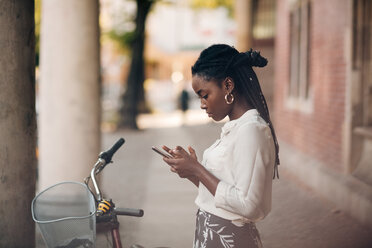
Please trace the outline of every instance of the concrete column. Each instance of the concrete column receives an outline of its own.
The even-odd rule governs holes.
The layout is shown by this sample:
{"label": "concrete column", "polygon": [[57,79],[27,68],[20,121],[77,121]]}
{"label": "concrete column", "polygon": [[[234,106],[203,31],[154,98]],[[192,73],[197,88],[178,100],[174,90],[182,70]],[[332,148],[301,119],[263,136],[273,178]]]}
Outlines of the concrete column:
{"label": "concrete column", "polygon": [[239,51],[243,52],[249,50],[252,46],[252,11],[252,0],[235,0],[235,16],[237,27],[236,31],[237,33],[237,42],[236,47]]}
{"label": "concrete column", "polygon": [[0,247],[35,247],[35,226],[31,217],[30,205],[35,193],[36,167],[36,125],[35,102],[35,62],[34,15],[34,1],[24,0],[0,0],[0,118]]}
{"label": "concrete column", "polygon": [[63,181],[81,181],[88,175],[93,163],[96,161],[100,148],[100,95],[99,30],[98,19],[99,7],[98,0],[50,0],[42,2],[41,50],[40,71],[40,134],[39,139],[40,155],[39,176],[40,174],[39,188],[43,189],[50,185]]}

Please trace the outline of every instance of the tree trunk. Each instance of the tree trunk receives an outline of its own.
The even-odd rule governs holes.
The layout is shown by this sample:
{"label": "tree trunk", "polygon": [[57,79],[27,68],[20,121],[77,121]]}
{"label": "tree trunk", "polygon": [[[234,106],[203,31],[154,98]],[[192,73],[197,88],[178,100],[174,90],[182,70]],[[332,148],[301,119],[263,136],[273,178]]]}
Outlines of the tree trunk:
{"label": "tree trunk", "polygon": [[132,49],[132,54],[131,65],[129,73],[127,80],[127,88],[122,98],[123,100],[123,105],[120,111],[120,120],[118,124],[119,128],[128,128],[137,129],[136,117],[137,117],[139,110],[139,104],[143,104],[145,100],[143,84],[145,79],[144,60],[145,29],[145,24],[147,16],[152,5],[154,1],[150,0],[137,0],[137,11],[136,22],[135,37],[131,45]]}
{"label": "tree trunk", "polygon": [[35,101],[35,44],[34,21],[34,1],[24,0],[0,0],[0,103],[0,212],[0,247],[35,247],[35,225],[32,219],[30,210],[31,202],[35,194],[36,174],[36,124]]}

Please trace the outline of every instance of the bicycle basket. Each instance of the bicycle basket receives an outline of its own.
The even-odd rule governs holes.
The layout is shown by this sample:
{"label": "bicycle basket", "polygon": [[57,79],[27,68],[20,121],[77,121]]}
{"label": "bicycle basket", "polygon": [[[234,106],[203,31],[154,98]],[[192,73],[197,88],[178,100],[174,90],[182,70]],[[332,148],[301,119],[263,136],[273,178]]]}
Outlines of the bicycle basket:
{"label": "bicycle basket", "polygon": [[31,207],[33,220],[38,224],[45,242],[48,247],[59,248],[65,247],[67,248],[94,247],[96,232],[96,222],[95,215],[96,209],[94,197],[86,185],[78,182],[63,182],[52,186],[41,192],[33,199]]}

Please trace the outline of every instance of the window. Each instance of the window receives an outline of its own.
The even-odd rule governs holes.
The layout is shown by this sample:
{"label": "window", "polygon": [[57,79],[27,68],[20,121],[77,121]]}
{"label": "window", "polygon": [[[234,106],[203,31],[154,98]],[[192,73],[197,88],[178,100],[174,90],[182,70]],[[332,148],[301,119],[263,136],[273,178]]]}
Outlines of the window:
{"label": "window", "polygon": [[353,13],[353,58],[352,63],[354,72],[358,72],[360,76],[360,89],[362,89],[359,93],[361,101],[360,103],[360,107],[362,114],[355,122],[361,126],[370,126],[372,132],[372,60],[372,0],[354,0]]}
{"label": "window", "polygon": [[348,140],[346,144],[348,148],[346,156],[346,162],[348,166],[348,171],[352,172],[352,175],[361,180],[367,184],[372,185],[372,165],[371,161],[372,147],[372,0],[353,0],[352,39],[352,75],[349,89],[350,99],[348,111],[350,128]]}
{"label": "window", "polygon": [[253,26],[253,38],[256,40],[274,39],[275,33],[275,16],[276,4],[276,0],[253,0],[252,3]]}
{"label": "window", "polygon": [[288,94],[290,98],[295,98],[305,100],[309,97],[309,42],[310,20],[311,15],[310,10],[310,2],[306,0],[298,0],[294,5],[292,10],[290,14],[290,75],[289,90]]}

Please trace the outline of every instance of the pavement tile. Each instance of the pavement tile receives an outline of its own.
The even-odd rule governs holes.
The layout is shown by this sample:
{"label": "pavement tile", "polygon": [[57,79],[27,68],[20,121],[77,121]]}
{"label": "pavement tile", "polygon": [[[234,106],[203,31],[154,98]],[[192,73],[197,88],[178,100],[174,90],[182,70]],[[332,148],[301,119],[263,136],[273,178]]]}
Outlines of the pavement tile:
{"label": "pavement tile", "polygon": [[[113,199],[117,207],[144,208],[145,214],[143,218],[127,217],[119,217],[121,238],[125,248],[133,244],[140,244],[147,248],[152,247],[163,247],[186,248],[192,247],[196,208],[194,202],[197,192],[196,188],[189,182],[180,178],[171,172],[160,156],[151,150],[152,145],[160,146],[164,144],[172,147],[178,145],[186,146],[190,145],[194,147],[200,161],[204,149],[214,142],[219,136],[222,124],[210,122],[202,125],[185,126],[147,129],[138,131],[128,130],[103,133],[102,150],[106,149],[121,137],[125,138],[126,142],[113,158],[114,163],[107,166],[101,176],[102,187],[104,196]],[[335,206],[301,184],[285,170],[285,165],[280,165],[281,178],[273,181],[273,201],[271,213],[262,221],[257,224],[265,248],[308,248],[313,247],[322,248],[372,248],[372,231],[361,225],[355,220],[341,211]],[[99,233],[97,241],[97,247],[107,247],[106,237]],[[39,238],[38,247],[43,247]],[[290,156],[290,154],[281,154],[281,156]]]}

